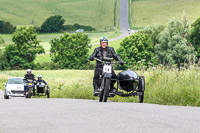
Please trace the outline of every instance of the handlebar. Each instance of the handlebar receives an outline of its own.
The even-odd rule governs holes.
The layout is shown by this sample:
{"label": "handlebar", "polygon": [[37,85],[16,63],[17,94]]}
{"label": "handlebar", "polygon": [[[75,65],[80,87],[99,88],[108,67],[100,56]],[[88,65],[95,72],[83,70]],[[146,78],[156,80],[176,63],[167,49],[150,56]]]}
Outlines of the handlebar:
{"label": "handlebar", "polygon": [[[109,61],[103,61],[97,58],[94,58],[94,60],[96,60],[102,63],[107,62]],[[111,64],[119,64],[123,61],[112,62],[110,61]],[[125,63],[127,62],[122,62]]]}

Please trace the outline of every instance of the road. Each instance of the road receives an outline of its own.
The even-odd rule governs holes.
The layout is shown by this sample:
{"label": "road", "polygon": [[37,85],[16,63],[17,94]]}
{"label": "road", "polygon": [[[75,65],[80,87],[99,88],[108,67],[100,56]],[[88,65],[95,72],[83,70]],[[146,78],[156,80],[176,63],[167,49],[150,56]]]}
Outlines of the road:
{"label": "road", "polygon": [[0,133],[60,133],[103,133],[135,133],[133,132],[141,133],[189,133],[187,132],[195,133],[200,133],[200,108],[196,107],[168,106],[151,104],[110,102],[104,103],[100,103],[96,100],[65,99],[38,99],[34,98],[30,99],[20,98],[13,98],[6,100],[3,99],[3,91],[0,91]]}
{"label": "road", "polygon": [[[168,106],[151,104],[127,103],[114,102],[100,103],[96,100],[67,99],[39,99],[34,98],[30,99],[20,98],[13,98],[6,100],[3,99],[3,91],[0,90],[0,133],[103,133],[135,133],[133,132],[142,133],[189,133],[187,132],[196,133],[200,133],[200,107],[194,107]],[[124,37],[128,35],[127,32],[128,23],[127,16],[127,0],[121,0],[120,7],[120,20],[122,35],[114,39],[119,39]]]}
{"label": "road", "polygon": [[[109,39],[109,42],[115,41],[126,37],[132,34],[133,33],[139,31],[137,30],[131,30],[130,34],[128,34],[128,27],[131,27],[129,26],[129,22],[128,18],[129,20],[128,14],[129,16],[128,9],[128,0],[120,0],[120,9],[119,18],[120,28],[120,32],[123,33],[119,36],[111,39],[107,38]],[[100,43],[95,43],[91,45],[96,45]]]}

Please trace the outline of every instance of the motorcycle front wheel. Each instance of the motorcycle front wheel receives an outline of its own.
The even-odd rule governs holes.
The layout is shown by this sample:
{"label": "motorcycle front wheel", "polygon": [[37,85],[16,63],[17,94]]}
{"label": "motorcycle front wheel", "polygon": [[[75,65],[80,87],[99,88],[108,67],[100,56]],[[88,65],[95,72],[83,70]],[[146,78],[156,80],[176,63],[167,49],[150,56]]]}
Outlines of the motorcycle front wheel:
{"label": "motorcycle front wheel", "polygon": [[107,102],[107,98],[108,96],[111,84],[111,83],[110,79],[105,79],[104,93],[103,96],[103,102]]}

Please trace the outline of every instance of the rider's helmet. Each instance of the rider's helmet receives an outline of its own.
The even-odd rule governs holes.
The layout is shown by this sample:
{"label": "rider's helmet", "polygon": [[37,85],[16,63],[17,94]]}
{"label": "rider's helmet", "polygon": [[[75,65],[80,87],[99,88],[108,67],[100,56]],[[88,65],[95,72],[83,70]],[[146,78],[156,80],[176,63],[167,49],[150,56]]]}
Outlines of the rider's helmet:
{"label": "rider's helmet", "polygon": [[38,80],[42,80],[42,75],[39,75],[37,76]]}
{"label": "rider's helmet", "polygon": [[108,45],[108,41],[107,37],[103,36],[104,37],[100,38],[100,44],[101,46],[101,42],[106,42]]}
{"label": "rider's helmet", "polygon": [[31,73],[33,71],[31,69],[27,69],[27,73]]}

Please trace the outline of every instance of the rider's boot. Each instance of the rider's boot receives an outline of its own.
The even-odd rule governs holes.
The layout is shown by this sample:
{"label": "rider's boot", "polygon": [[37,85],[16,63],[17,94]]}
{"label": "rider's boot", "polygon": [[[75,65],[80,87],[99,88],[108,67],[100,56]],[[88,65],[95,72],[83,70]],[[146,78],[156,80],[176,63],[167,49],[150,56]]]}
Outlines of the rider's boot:
{"label": "rider's boot", "polygon": [[111,87],[109,93],[111,94],[115,94],[115,93],[117,89],[113,86],[115,85],[111,83]]}

